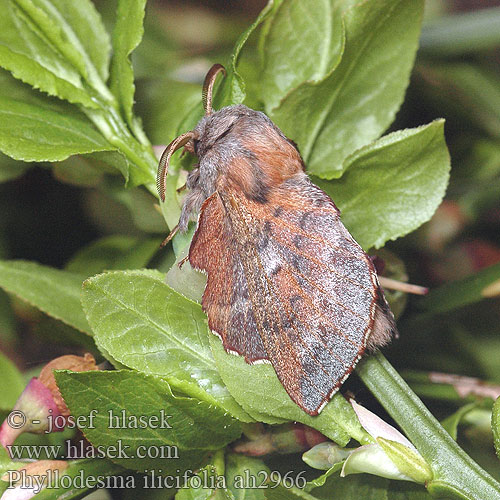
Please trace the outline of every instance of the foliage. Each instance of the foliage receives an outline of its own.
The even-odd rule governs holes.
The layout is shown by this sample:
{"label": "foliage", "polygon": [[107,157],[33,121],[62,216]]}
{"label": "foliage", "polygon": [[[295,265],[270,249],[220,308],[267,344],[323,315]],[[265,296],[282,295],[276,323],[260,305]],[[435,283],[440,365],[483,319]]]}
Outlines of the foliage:
{"label": "foliage", "polygon": [[[118,0],[116,14],[89,0],[0,0],[3,16],[0,44],[0,174],[3,213],[18,212],[0,223],[0,308],[0,342],[30,360],[15,325],[44,345],[43,357],[67,344],[91,350],[110,369],[94,372],[56,371],[56,382],[73,416],[84,418],[96,409],[95,426],[79,426],[85,437],[97,450],[124,444],[131,454],[71,461],[66,473],[132,478],[140,498],[154,498],[159,492],[144,487],[148,471],[157,469],[159,477],[193,475],[203,481],[224,478],[224,485],[201,488],[195,483],[162,487],[162,498],[195,499],[379,498],[416,500],[441,495],[475,499],[500,497],[500,486],[485,470],[498,475],[499,467],[484,451],[493,439],[498,453],[500,411],[496,402],[485,445],[467,443],[485,471],[456,443],[457,427],[465,421],[473,433],[481,427],[471,416],[476,409],[491,415],[493,402],[449,388],[445,396],[423,370],[454,371],[499,380],[498,355],[498,306],[500,263],[459,276],[434,263],[443,260],[466,222],[472,235],[485,227],[484,217],[498,204],[500,171],[499,76],[484,62],[497,40],[490,18],[500,19],[498,9],[474,19],[461,18],[459,24],[483,58],[468,62],[445,60],[457,54],[453,24],[437,16],[422,33],[423,55],[418,58],[407,102],[403,105],[417,52],[424,12],[424,0],[271,0],[239,38],[231,30],[232,18],[224,22],[232,44],[208,55],[197,73],[195,61],[151,56],[140,44],[181,53],[162,25],[155,6],[142,1]],[[183,194],[176,189],[183,185],[193,158],[174,156],[167,184],[167,200],[160,208],[154,186],[157,162],[152,143],[166,143],[194,126],[202,114],[200,81],[210,62],[225,62],[227,77],[216,87],[215,107],[243,102],[265,112],[297,144],[313,181],[326,191],[340,208],[343,222],[366,251],[386,246],[405,262],[419,281],[427,276],[411,262],[431,260],[429,283],[440,285],[422,300],[411,301],[399,324],[402,339],[394,347],[391,357],[399,367],[420,370],[407,378],[417,393],[437,402],[436,417],[451,415],[442,426],[381,354],[365,358],[356,373],[426,461],[433,478],[423,486],[366,475],[340,477],[338,464],[321,476],[296,456],[251,458],[235,453],[232,443],[241,438],[252,440],[256,429],[292,422],[306,424],[341,446],[373,442],[342,393],[336,394],[318,417],[308,416],[290,400],[269,365],[247,365],[242,358],[226,354],[218,338],[211,334],[199,302],[205,280],[186,265],[181,272],[175,263],[185,256],[191,233],[176,236],[169,247],[157,253],[161,234],[176,225]],[[60,235],[61,259],[30,258],[9,241],[9,228],[34,218],[15,199],[16,186],[29,185],[29,178],[46,182],[48,170],[59,183],[55,185],[80,201],[78,223],[93,225],[92,238],[72,244],[66,234]],[[2,415],[11,409],[23,386],[23,374],[3,355],[0,364],[8,388],[0,398]],[[167,428],[133,427],[109,428],[108,413],[152,417],[161,409],[169,416]],[[441,205],[449,182],[450,162],[441,115],[450,117],[452,154],[458,158],[446,203]],[[35,221],[26,223],[28,238],[52,224],[51,216],[37,205]],[[64,229],[75,218],[57,197],[34,202],[56,206]],[[179,457],[137,456],[140,448],[178,451]],[[486,330],[470,348],[476,327],[467,319],[477,314]],[[465,349],[454,360],[446,334]],[[62,490],[46,488],[36,498],[59,498]],[[193,71],[196,84],[177,81],[182,72]],[[1,454],[0,470],[13,468],[9,457]],[[64,493],[69,499],[84,495],[90,487]],[[429,354],[422,363],[411,354],[425,348]],[[134,67],[141,68],[143,79],[134,82]],[[413,105],[415,96],[425,104],[425,112]],[[498,236],[490,245],[500,255]],[[431,342],[433,335],[443,340],[444,347]],[[384,249],[388,263],[398,258]],[[456,211],[443,212],[452,201]],[[466,134],[456,123],[466,121]]]}

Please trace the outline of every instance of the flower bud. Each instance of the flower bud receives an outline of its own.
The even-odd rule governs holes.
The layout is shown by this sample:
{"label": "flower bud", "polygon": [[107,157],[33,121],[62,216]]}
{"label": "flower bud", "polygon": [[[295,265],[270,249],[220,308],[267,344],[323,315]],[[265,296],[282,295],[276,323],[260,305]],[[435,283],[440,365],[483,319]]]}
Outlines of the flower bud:
{"label": "flower bud", "polygon": [[24,432],[35,433],[40,433],[56,431],[63,431],[66,418],[70,413],[64,401],[56,384],[53,370],[66,369],[74,371],[89,371],[98,369],[91,353],[83,357],[71,355],[62,356],[51,361],[43,368],[38,378],[32,378],[16,402],[13,409],[7,417],[0,428],[0,444],[5,447],[12,445],[17,437]]}
{"label": "flower bud", "polygon": [[343,448],[332,442],[322,442],[309,450],[302,455],[303,461],[311,467],[322,470],[330,469],[331,467],[347,458],[353,450]]}

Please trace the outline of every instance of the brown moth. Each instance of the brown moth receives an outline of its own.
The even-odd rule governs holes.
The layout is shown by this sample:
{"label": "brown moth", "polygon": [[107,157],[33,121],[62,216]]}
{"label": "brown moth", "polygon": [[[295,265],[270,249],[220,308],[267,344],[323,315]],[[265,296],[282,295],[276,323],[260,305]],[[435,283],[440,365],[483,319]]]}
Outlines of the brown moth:
{"label": "brown moth", "polygon": [[192,267],[209,275],[201,303],[211,330],[220,337],[227,352],[244,356],[247,363],[270,362],[284,388],[294,402],[310,415],[317,415],[350,374],[366,349],[373,350],[387,343],[396,332],[394,319],[382,291],[372,262],[342,224],[339,211],[328,195],[310,181],[297,148],[272,122],[265,114],[241,105],[228,106],[216,111],[212,111],[212,96],[215,79],[225,69],[216,63],[207,73],[203,90],[204,116],[193,130],[178,137],[163,152],[158,171],[158,188],[161,199],[165,199],[165,181],[171,155],[181,147],[196,155],[199,161],[188,177],[186,186],[189,190],[184,200],[179,222],[166,241],[178,230],[185,231],[191,218],[199,215],[197,228],[190,246],[188,258]]}

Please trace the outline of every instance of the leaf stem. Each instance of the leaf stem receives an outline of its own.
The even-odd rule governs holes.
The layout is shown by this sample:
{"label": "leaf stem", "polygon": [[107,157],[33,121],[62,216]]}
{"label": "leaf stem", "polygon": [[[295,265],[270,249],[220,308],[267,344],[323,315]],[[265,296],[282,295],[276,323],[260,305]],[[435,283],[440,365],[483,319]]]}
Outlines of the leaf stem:
{"label": "leaf stem", "polygon": [[158,196],[154,186],[157,166],[157,161],[150,144],[143,144],[138,141],[136,137],[132,134],[120,115],[113,107],[108,106],[101,104],[101,110],[83,110],[108,141],[127,157],[131,162],[133,170],[131,171],[132,177],[131,181],[132,185],[145,184],[146,188],[155,196]]}
{"label": "leaf stem", "polygon": [[430,466],[434,475],[433,480],[426,485],[430,493],[436,496],[450,496],[472,500],[500,499],[500,484],[477,464],[462,450],[424,405],[381,353],[363,359],[356,371],[365,384],[406,434]]}

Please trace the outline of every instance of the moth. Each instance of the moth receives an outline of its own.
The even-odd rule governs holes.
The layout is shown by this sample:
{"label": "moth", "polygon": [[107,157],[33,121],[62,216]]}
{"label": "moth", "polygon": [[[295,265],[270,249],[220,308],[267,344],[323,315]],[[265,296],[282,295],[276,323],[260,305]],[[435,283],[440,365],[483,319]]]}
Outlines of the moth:
{"label": "moth", "polygon": [[218,74],[225,73],[224,67],[217,63],[209,71],[205,79],[202,96],[205,114],[194,129],[174,139],[164,151],[159,164],[157,183],[160,198],[165,201],[165,184],[171,155],[181,147],[198,157],[198,163],[188,176],[186,184],[188,191],[184,199],[179,222],[166,241],[178,231],[185,231],[190,220],[199,217],[187,257],[192,267],[207,274],[207,282],[202,301],[211,331],[219,336],[227,352],[243,356],[247,363],[271,363],[282,385],[292,400],[309,415],[317,415],[350,374],[366,350],[373,350],[388,343],[396,333],[395,321],[380,286],[373,263],[342,224],[339,211],[327,194],[310,181],[298,149],[265,114],[242,105],[227,106],[215,112],[212,108],[213,87]]}

